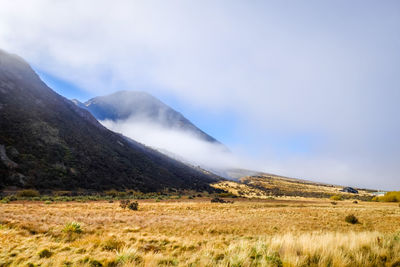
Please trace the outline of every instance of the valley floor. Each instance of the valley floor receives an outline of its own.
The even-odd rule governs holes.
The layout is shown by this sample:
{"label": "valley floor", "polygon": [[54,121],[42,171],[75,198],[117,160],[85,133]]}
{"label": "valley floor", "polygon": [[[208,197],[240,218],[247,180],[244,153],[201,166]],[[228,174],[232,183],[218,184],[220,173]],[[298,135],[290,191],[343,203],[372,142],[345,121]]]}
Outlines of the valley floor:
{"label": "valley floor", "polygon": [[[0,266],[155,266],[159,265],[196,266],[400,266],[400,208],[398,204],[390,203],[360,202],[356,205],[352,200],[340,201],[335,205],[324,199],[260,200],[237,200],[232,204],[210,203],[209,198],[191,200],[185,199],[156,202],[147,200],[139,201],[139,211],[125,210],[119,207],[119,202],[98,201],[83,203],[74,202],[45,204],[44,202],[13,202],[6,204],[0,204]],[[360,221],[356,224],[345,223],[345,216],[353,213]],[[76,221],[80,226],[70,229],[64,225]]]}

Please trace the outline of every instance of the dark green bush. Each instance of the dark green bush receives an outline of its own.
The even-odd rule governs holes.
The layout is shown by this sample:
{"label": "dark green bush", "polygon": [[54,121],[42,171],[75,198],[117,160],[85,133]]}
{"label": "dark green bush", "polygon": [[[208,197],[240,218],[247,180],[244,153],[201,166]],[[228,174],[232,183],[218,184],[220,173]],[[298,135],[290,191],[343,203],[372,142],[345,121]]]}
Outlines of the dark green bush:
{"label": "dark green bush", "polygon": [[42,258],[49,258],[51,257],[53,253],[47,249],[42,249],[44,250],[41,250],[38,254],[39,257]]}
{"label": "dark green bush", "polygon": [[120,207],[124,209],[129,208],[127,209],[134,210],[138,210],[139,203],[136,201],[132,201],[132,202],[129,200],[121,200],[120,203]]}
{"label": "dark green bush", "polygon": [[346,215],[345,220],[346,222],[352,224],[357,224],[359,221],[357,217],[353,214],[351,214],[347,216]]}
{"label": "dark green bush", "polygon": [[131,210],[138,210],[138,207],[139,205],[137,201],[134,201],[132,202],[128,205],[128,208]]}

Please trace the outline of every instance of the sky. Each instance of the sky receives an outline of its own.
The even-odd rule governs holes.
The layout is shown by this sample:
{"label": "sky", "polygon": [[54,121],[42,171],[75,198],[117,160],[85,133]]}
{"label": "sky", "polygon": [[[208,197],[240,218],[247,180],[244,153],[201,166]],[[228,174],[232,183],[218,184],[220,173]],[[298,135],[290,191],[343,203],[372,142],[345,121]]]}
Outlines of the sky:
{"label": "sky", "polygon": [[237,1],[233,0],[201,1],[108,1],[0,0],[0,48],[24,57],[50,86],[64,96],[84,101],[94,96],[105,95],[120,90],[139,90],[149,92],[180,112],[202,129],[228,146],[235,153],[247,158],[257,169],[279,174],[344,185],[391,190],[400,190],[400,104],[400,1],[312,1]]}

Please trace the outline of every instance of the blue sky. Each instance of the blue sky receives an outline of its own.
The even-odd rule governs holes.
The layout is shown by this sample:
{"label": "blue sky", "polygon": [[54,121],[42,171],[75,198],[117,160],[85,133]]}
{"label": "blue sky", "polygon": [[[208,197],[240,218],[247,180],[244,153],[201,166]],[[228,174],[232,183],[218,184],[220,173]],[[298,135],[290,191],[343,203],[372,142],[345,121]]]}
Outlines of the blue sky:
{"label": "blue sky", "polygon": [[105,0],[67,1],[34,0],[30,1],[6,0],[1,2],[0,17],[0,44],[3,49],[19,54],[35,67],[49,85],[66,97],[85,100],[93,96],[104,95],[120,90],[142,90],[147,91],[183,114],[202,129],[225,143],[260,169],[281,174],[340,184],[390,189],[400,187],[400,141],[399,104],[400,96],[400,3],[396,1],[273,1],[210,1],[192,2],[175,0],[169,1],[134,1],[122,0],[117,3]]}

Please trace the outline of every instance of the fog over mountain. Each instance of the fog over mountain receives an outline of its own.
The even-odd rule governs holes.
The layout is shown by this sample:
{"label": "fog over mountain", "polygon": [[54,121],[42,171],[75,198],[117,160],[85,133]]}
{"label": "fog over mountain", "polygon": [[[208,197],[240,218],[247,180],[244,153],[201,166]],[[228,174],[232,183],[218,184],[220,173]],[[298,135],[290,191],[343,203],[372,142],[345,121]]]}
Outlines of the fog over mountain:
{"label": "fog over mountain", "polygon": [[88,110],[105,126],[112,131],[120,133],[146,145],[153,147],[166,154],[185,162],[221,173],[225,169],[237,167],[243,167],[243,163],[235,156],[230,152],[228,148],[209,135],[204,132],[187,119],[181,114],[148,93],[139,91],[119,91],[110,95],[92,98],[84,103],[82,103],[77,100],[73,100],[75,104]]}
{"label": "fog over mountain", "polygon": [[119,91],[110,95],[92,98],[83,104],[98,120],[103,121],[111,120],[112,121],[123,121],[127,120],[141,122],[150,122],[158,125],[166,129],[181,131],[195,136],[201,140],[217,144],[217,140],[205,133],[194,125],[181,114],[146,92],[138,91]]}

